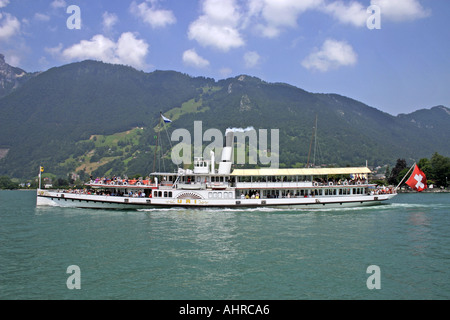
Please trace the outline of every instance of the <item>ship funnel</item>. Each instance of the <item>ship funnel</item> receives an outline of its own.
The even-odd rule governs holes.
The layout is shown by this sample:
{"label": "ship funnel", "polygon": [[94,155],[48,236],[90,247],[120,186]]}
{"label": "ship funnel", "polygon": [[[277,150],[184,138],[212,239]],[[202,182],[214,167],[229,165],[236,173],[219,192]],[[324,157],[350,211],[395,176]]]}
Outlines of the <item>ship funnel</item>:
{"label": "ship funnel", "polygon": [[235,133],[244,133],[255,130],[254,127],[248,127],[246,128],[229,128],[227,129],[225,134],[226,138],[226,144],[227,148],[228,146],[232,147],[233,145],[234,132]]}
{"label": "ship funnel", "polygon": [[231,147],[233,146],[234,132],[232,131],[228,131],[227,129],[226,136],[226,142],[225,147]]}
{"label": "ship funnel", "polygon": [[231,173],[231,167],[233,160],[233,155],[234,137],[235,133],[240,132],[238,133],[243,133],[254,130],[253,126],[244,129],[242,128],[227,128],[225,135],[226,139],[225,146],[222,151],[221,161],[219,165],[218,173],[226,175]]}

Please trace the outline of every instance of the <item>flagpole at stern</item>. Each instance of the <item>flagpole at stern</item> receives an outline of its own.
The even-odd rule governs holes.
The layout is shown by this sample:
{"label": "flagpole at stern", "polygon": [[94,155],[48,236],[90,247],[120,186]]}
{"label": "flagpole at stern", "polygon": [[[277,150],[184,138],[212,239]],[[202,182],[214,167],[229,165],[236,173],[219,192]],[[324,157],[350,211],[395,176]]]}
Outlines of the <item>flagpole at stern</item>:
{"label": "flagpole at stern", "polygon": [[400,185],[402,184],[405,179],[409,174],[412,169],[415,168],[416,164],[415,162],[414,164],[405,175],[401,181],[395,188],[394,190],[397,190]]}
{"label": "flagpole at stern", "polygon": [[160,111],[160,115],[158,125],[157,127],[158,129],[156,141],[156,146],[154,155],[153,172],[154,174],[156,167],[156,157],[157,153],[158,145],[159,140],[160,132],[161,121],[163,121],[162,115],[162,111]]}
{"label": "flagpole at stern", "polygon": [[40,165],[39,172],[39,191],[41,188],[41,181],[42,173],[44,170],[45,169],[41,166]]}

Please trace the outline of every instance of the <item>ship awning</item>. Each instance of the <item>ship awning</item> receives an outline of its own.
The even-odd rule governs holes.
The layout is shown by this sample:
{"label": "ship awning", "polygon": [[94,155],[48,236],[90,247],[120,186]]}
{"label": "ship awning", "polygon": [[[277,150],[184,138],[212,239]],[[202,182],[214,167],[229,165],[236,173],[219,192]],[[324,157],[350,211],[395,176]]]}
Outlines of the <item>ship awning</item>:
{"label": "ship awning", "polygon": [[372,173],[370,169],[366,167],[346,167],[344,168],[304,168],[282,169],[260,168],[262,169],[236,169],[232,172],[231,176],[315,176],[324,175],[357,174],[367,174]]}

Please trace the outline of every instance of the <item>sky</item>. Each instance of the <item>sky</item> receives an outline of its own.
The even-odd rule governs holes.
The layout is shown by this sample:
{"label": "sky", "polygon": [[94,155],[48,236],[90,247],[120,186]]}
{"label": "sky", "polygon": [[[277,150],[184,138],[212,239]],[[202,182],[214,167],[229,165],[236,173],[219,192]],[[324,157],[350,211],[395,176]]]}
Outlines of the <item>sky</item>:
{"label": "sky", "polygon": [[271,83],[282,82],[316,93],[334,93],[349,97],[393,115],[410,112],[439,105],[450,106],[450,0],[133,0],[0,0],[0,53],[4,55],[7,63],[29,72],[42,71],[69,63],[91,59],[111,63],[128,65],[146,72],[157,70],[174,70],[194,76],[203,76],[219,80],[244,74],[254,76]]}

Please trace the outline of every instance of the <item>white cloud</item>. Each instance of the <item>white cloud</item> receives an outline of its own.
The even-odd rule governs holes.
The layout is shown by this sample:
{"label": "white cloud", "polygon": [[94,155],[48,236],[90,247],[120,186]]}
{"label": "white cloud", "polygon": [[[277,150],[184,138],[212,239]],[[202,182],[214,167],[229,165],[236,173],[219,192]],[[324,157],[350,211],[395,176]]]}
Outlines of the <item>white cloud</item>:
{"label": "white cloud", "polygon": [[[380,7],[381,13],[381,18],[392,21],[399,22],[424,18],[430,15],[430,10],[424,9],[417,0],[371,0],[371,5],[376,5]],[[346,24],[350,24],[357,27],[365,27],[370,14],[367,13],[367,6],[357,1],[346,2],[339,0],[325,4],[321,7],[321,11],[331,15],[340,22]]]}
{"label": "white cloud", "polygon": [[[130,11],[135,15],[140,18],[146,23],[150,25],[152,28],[156,28],[165,27],[166,25],[173,24],[177,21],[172,11],[157,8],[157,0],[150,0],[152,1],[143,2],[138,5],[134,0],[130,7]],[[149,7],[148,2],[151,2]]]}
{"label": "white cloud", "polygon": [[110,31],[113,27],[118,21],[118,18],[116,14],[107,12],[104,12],[102,16],[103,18],[103,23],[102,21],[104,31]]}
{"label": "white cloud", "polygon": [[199,68],[203,68],[209,66],[210,62],[197,54],[194,48],[189,50],[186,50],[183,54],[183,62],[187,65],[188,65]]}
{"label": "white cloud", "polygon": [[277,26],[284,26],[295,27],[297,24],[297,20],[300,14],[308,10],[316,8],[321,4],[322,0],[282,0],[284,1],[276,0],[264,0],[264,6],[262,10],[262,14],[265,19],[270,25]]}
{"label": "white cloud", "polygon": [[258,33],[267,38],[275,38],[279,36],[282,30],[277,26],[266,25],[259,23],[261,24],[257,24],[255,28],[257,32]]}
{"label": "white cloud", "polygon": [[50,16],[45,14],[39,13],[35,13],[34,18],[39,21],[48,21],[50,20]]}
{"label": "white cloud", "polygon": [[9,4],[10,0],[0,0],[0,8],[1,8],[5,7]]}
{"label": "white cloud", "polygon": [[54,0],[53,2],[52,0],[51,7],[52,7],[56,9],[60,8],[64,8],[68,6],[67,5],[65,1],[63,0]]}
{"label": "white cloud", "polygon": [[330,3],[323,6],[322,10],[327,13],[331,15],[335,18],[340,22],[346,24],[350,24],[357,27],[361,27],[366,26],[366,22],[369,16],[367,12],[367,8],[360,3],[355,1],[349,3],[345,3],[341,1],[337,1]]}
{"label": "white cloud", "polygon": [[[366,22],[370,15],[367,11],[369,4],[359,0],[252,0],[248,0],[243,25],[246,28],[252,25],[255,29],[256,33],[264,37],[271,38],[278,37],[286,28],[295,28],[300,17],[304,13],[308,11],[315,11],[322,12],[331,16],[339,22],[357,27],[366,27]],[[381,15],[382,19],[399,22],[418,19],[427,17],[431,14],[430,10],[423,8],[418,0],[371,0],[370,4],[379,6],[381,10]]]}
{"label": "white cloud", "polygon": [[258,32],[265,37],[272,38],[277,37],[284,28],[292,28],[297,26],[297,20],[301,14],[309,10],[315,9],[321,6],[324,0],[250,0],[248,4],[248,20],[256,20],[255,25]]}
{"label": "white cloud", "polygon": [[317,70],[323,72],[343,66],[350,66],[356,64],[357,60],[357,55],[349,44],[344,41],[339,41],[331,39],[327,39],[324,43],[320,49],[321,50],[317,49],[306,58],[302,61],[302,65],[306,68],[312,70]]}
{"label": "white cloud", "polygon": [[70,60],[82,59],[80,60],[89,59],[100,60],[106,62],[113,62],[117,57],[115,53],[116,47],[116,43],[110,39],[104,36],[99,34],[94,36],[91,40],[83,40],[79,43],[72,46],[66,49],[62,53],[63,57]]}
{"label": "white cloud", "polygon": [[20,29],[21,25],[18,19],[10,14],[8,13],[1,13],[0,11],[0,41],[5,41],[12,37],[20,32]]}
{"label": "white cloud", "polygon": [[21,61],[21,59],[18,55],[10,54],[9,54],[6,60],[7,63],[12,66],[19,66]]}
{"label": "white cloud", "polygon": [[58,46],[51,48],[45,47],[44,50],[48,53],[55,57],[61,55],[61,52],[63,48],[63,44],[61,43],[59,43]]}
{"label": "white cloud", "polygon": [[127,32],[122,34],[117,43],[116,54],[118,63],[129,65],[138,68],[145,68],[146,66],[145,59],[148,53],[149,45],[145,41],[141,39],[137,39],[135,35],[131,32]]}
{"label": "white cloud", "polygon": [[58,55],[65,60],[69,61],[90,59],[103,61],[103,62],[128,65],[137,68],[145,68],[146,66],[145,59],[148,53],[148,49],[149,45],[143,40],[139,39],[131,32],[126,32],[121,35],[117,42],[114,41],[100,34],[95,36],[90,40],[82,40],[81,42],[63,50],[61,44],[54,48],[46,48],[46,51],[54,55]]}
{"label": "white cloud", "polygon": [[239,30],[239,25],[241,18],[237,4],[235,0],[204,0],[202,8],[203,14],[196,20],[190,24],[188,32],[188,39],[195,40],[201,45],[216,48],[225,51],[243,46],[244,42]]}
{"label": "white cloud", "polygon": [[256,66],[259,62],[260,61],[260,57],[258,53],[253,51],[249,51],[251,52],[246,52],[244,55],[245,66],[248,68],[252,68]]}
{"label": "white cloud", "polygon": [[227,77],[232,73],[232,69],[227,67],[224,67],[220,69],[219,72],[222,75],[220,76]]}
{"label": "white cloud", "polygon": [[381,14],[382,18],[386,17],[388,19],[392,21],[399,22],[418,19],[427,17],[431,14],[431,10],[423,8],[418,0],[398,0],[394,1],[390,0],[371,0],[371,5],[378,5],[381,10]]}

